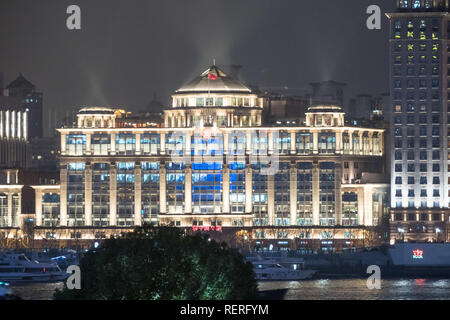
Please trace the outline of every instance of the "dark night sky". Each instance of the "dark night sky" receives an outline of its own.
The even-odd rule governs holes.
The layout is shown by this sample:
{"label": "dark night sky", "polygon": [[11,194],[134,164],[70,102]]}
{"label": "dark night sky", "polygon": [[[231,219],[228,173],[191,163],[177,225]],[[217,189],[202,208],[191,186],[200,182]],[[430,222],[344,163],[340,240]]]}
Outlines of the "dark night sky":
{"label": "dark night sky", "polygon": [[[348,83],[346,98],[362,93],[380,94],[388,91],[388,39],[387,20],[383,13],[393,10],[394,0],[189,0],[63,0],[0,0],[0,71],[4,71],[7,84],[21,72],[44,93],[45,108],[63,108],[86,105],[122,106],[133,109],[141,109],[157,94],[160,101],[167,102],[171,92],[210,65],[214,57],[218,65],[233,63],[243,65],[242,77],[246,82],[267,87],[285,87],[307,90],[309,82],[332,79]],[[372,4],[380,5],[383,15],[382,31],[371,31],[366,28],[366,7]],[[82,31],[69,31],[66,27],[66,7],[71,4],[80,5],[82,12]]]}

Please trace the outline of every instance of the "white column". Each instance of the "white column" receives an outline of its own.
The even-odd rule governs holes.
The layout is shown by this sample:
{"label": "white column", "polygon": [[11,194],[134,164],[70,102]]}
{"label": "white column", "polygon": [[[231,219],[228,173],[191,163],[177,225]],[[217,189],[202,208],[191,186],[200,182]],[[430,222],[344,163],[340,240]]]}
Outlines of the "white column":
{"label": "white column", "polygon": [[342,197],[341,193],[342,175],[342,164],[336,162],[335,165],[335,217],[336,225],[342,225]]}
{"label": "white column", "polygon": [[[223,134],[223,154],[226,155],[228,154],[228,132],[224,131]],[[225,167],[225,162],[224,165]]]}
{"label": "white column", "polygon": [[252,145],[251,137],[251,133],[252,132],[248,131],[246,133],[246,152],[245,152],[247,155],[251,153],[252,148],[251,143]]}
{"label": "white column", "polygon": [[36,226],[41,226],[42,224],[42,191],[40,188],[36,188],[35,191],[35,204],[36,222]]}
{"label": "white column", "polygon": [[12,207],[12,193],[10,192],[8,193],[7,194],[7,198],[8,204],[7,208],[8,212],[8,222],[7,226],[9,227],[13,227]]}
{"label": "white column", "polygon": [[290,153],[292,154],[296,154],[296,132],[291,132],[290,135]]}
{"label": "white column", "polygon": [[373,214],[372,210],[373,206],[373,200],[371,191],[368,187],[364,187],[364,224],[367,226],[373,226]]}
{"label": "white column", "polygon": [[142,171],[140,162],[136,162],[135,167],[134,173],[135,177],[134,194],[134,202],[135,206],[134,211],[134,222],[135,226],[141,226],[142,224],[142,196],[141,198],[142,192],[142,181],[141,177],[142,175]]}
{"label": "white column", "polygon": [[246,196],[245,205],[245,213],[251,213],[252,211],[252,186],[253,188],[252,179],[252,171],[251,164],[247,163],[249,164],[246,164],[245,173],[245,198]]}
{"label": "white column", "polygon": [[268,131],[268,154],[272,154],[274,149],[273,132],[274,131]]}
{"label": "white column", "polygon": [[166,164],[162,163],[160,165],[160,214],[164,214],[167,212],[166,193],[166,170],[165,165]]}
{"label": "white column", "polygon": [[343,132],[340,130],[339,130],[335,132],[336,138],[336,153],[339,154],[343,154]]}
{"label": "white column", "polygon": [[85,134],[86,136],[86,148],[85,153],[86,155],[90,155],[92,154],[91,149],[91,133],[87,133]]}
{"label": "white column", "polygon": [[186,164],[185,173],[185,213],[188,214],[192,213],[192,171],[191,164]]}
{"label": "white column", "polygon": [[372,155],[373,153],[373,132],[368,132],[369,146],[369,154]]}
{"label": "white column", "polygon": [[363,154],[363,132],[361,131],[359,131],[359,154]]}
{"label": "white column", "polygon": [[117,169],[115,164],[111,164],[110,169],[110,226],[116,226],[117,224]]}
{"label": "white column", "polygon": [[319,225],[320,223],[320,195],[319,191],[320,187],[319,176],[319,164],[317,163],[313,163],[312,168],[312,203],[313,225]]}
{"label": "white column", "polygon": [[359,187],[357,191],[358,199],[358,223],[359,225],[363,225],[365,221],[364,204],[365,199],[364,198],[364,187],[362,186],[360,187]]}
{"label": "white column", "polygon": [[275,208],[274,189],[275,185],[274,181],[275,175],[269,175],[267,176],[268,190],[268,224],[269,226],[273,226],[275,221]]}
{"label": "white column", "polygon": [[115,155],[116,153],[116,135],[115,133],[111,133],[110,136],[110,141],[111,149],[110,151],[111,155]]}
{"label": "white column", "polygon": [[166,153],[165,135],[165,134],[166,133],[160,133],[160,153],[161,155],[165,155]]}
{"label": "white column", "polygon": [[184,150],[185,159],[191,159],[191,139],[192,133],[190,131],[186,131],[185,136],[185,152]]}
{"label": "white column", "polygon": [[349,152],[350,154],[354,154],[353,145],[353,131],[351,130],[348,131],[349,139]]}
{"label": "white column", "polygon": [[293,162],[290,167],[290,224],[293,225],[297,225],[297,173],[297,169],[296,164],[297,163]]}
{"label": "white column", "polygon": [[91,164],[86,164],[84,173],[85,175],[85,226],[91,226],[92,224],[92,169]]}
{"label": "white column", "polygon": [[229,181],[230,175],[229,166],[226,162],[223,165],[223,213],[225,214],[230,212],[229,187]]}
{"label": "white column", "polygon": [[314,131],[313,134],[313,152],[314,154],[318,154],[319,153],[318,148],[318,131]]}
{"label": "white column", "polygon": [[141,153],[141,133],[136,133],[135,136],[136,142],[135,153],[136,155],[140,155]]}
{"label": "white column", "polygon": [[66,155],[66,135],[65,133],[61,133],[61,155]]}
{"label": "white column", "polygon": [[67,166],[65,163],[64,165],[60,170],[60,226],[67,226]]}

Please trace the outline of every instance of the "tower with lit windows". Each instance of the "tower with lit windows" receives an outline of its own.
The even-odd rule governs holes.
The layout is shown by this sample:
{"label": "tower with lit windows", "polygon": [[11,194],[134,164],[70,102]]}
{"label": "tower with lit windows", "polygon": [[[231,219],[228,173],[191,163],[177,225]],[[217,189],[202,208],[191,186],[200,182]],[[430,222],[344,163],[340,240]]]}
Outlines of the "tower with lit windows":
{"label": "tower with lit windows", "polygon": [[450,99],[449,86],[449,69],[450,59],[448,46],[450,31],[448,15],[449,4],[448,0],[398,0],[396,12],[386,14],[390,23],[390,59],[391,115],[390,119],[391,153],[391,242],[400,240],[437,241],[447,240],[446,227],[449,220],[449,156],[448,152],[449,130],[448,104]]}

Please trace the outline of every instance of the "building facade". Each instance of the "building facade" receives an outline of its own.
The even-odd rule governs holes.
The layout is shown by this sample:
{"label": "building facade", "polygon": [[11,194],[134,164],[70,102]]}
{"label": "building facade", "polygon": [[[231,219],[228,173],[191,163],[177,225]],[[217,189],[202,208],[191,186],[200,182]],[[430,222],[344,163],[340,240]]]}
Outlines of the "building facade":
{"label": "building facade", "polygon": [[26,108],[22,106],[20,100],[10,97],[4,96],[0,96],[0,168],[25,168],[28,164],[28,125],[29,113]]}
{"label": "building facade", "polygon": [[448,0],[403,0],[397,2],[397,12],[387,13],[390,23],[391,109],[390,114],[391,130],[391,209],[391,242],[406,240],[425,241],[439,241],[446,240],[448,236],[449,209],[449,137],[450,133],[449,128],[448,105],[450,100],[448,71],[450,60],[448,45],[450,37],[450,26],[448,20]]}
{"label": "building facade", "polygon": [[115,110],[106,108],[83,108],[78,114],[77,127],[58,129],[61,135],[60,186],[36,186],[36,238],[54,237],[57,232],[59,239],[81,238],[92,239],[106,236],[147,223],[167,224],[190,229],[224,232],[228,229],[245,230],[256,245],[265,247],[269,244],[321,248],[327,250],[362,245],[368,234],[380,225],[387,205],[388,187],[384,179],[384,129],[344,126],[344,114],[340,107],[332,105],[313,106],[308,109],[305,126],[289,127],[271,127],[261,125],[262,100],[241,82],[230,77],[214,65],[192,81],[173,93],[173,105],[164,111],[164,128],[117,127]]}
{"label": "building facade", "polygon": [[23,107],[26,108],[29,113],[28,125],[28,133],[30,138],[43,138],[43,93],[35,91],[35,85],[28,81],[21,73],[17,78],[8,85],[6,89],[7,95],[21,100]]}

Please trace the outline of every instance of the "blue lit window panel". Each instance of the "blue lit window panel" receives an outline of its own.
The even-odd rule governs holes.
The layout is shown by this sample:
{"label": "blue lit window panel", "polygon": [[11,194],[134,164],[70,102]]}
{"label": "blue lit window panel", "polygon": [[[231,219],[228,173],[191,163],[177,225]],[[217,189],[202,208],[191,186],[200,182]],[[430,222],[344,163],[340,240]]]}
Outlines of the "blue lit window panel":
{"label": "blue lit window panel", "polygon": [[320,218],[320,225],[327,226],[332,226],[336,224],[335,211],[334,205],[335,197],[335,171],[334,173],[335,166],[334,162],[319,162],[319,190],[320,198],[319,196]]}
{"label": "blue lit window panel", "polygon": [[67,135],[66,138],[66,153],[69,155],[83,155],[85,151],[86,147],[86,135]]}
{"label": "blue lit window panel", "polygon": [[141,150],[142,154],[147,155],[158,155],[160,152],[160,134],[153,134],[145,133],[141,135]]}
{"label": "blue lit window panel", "polygon": [[296,152],[300,154],[311,154],[313,150],[313,134],[309,132],[299,132],[301,133],[296,133]]}
{"label": "blue lit window panel", "polygon": [[85,167],[85,163],[70,163],[66,166],[68,167],[67,178],[67,224],[69,227],[84,226],[85,224],[84,208],[85,196],[85,173],[84,171]]}
{"label": "blue lit window panel", "polygon": [[201,214],[222,213],[222,176],[221,167],[216,163],[193,163],[192,184],[192,208],[194,213]]}
{"label": "blue lit window panel", "polygon": [[76,162],[74,163],[68,163],[67,166],[67,170],[77,171],[81,171],[85,170],[85,163],[83,162]]}
{"label": "blue lit window panel", "polygon": [[135,166],[135,163],[133,162],[117,162],[117,170],[134,170]]}
{"label": "blue lit window panel", "polygon": [[110,210],[110,163],[94,163],[92,166],[92,222],[94,226],[99,227],[104,227],[109,226],[110,222],[110,218],[109,214]]}
{"label": "blue lit window panel", "polygon": [[93,134],[91,137],[91,148],[93,155],[108,155],[110,151],[111,145],[111,138],[109,134]]}
{"label": "blue lit window panel", "polygon": [[192,163],[192,169],[195,170],[222,170],[222,168],[223,164],[219,162],[206,162],[202,163]]}
{"label": "blue lit window panel", "polygon": [[134,194],[135,181],[135,177],[134,173],[130,173],[129,170],[134,169],[134,162],[132,167],[130,163],[122,163],[121,167],[118,162],[117,185],[117,225],[125,227],[126,226],[134,226],[134,207],[135,201],[139,201],[139,199],[135,199]]}
{"label": "blue lit window panel", "polygon": [[257,154],[267,155],[268,153],[268,132],[266,131],[256,130],[256,131],[252,133],[251,137],[252,153],[256,155]]}
{"label": "blue lit window panel", "polygon": [[320,132],[318,136],[318,141],[319,153],[321,153],[330,154],[335,153],[336,147],[336,137],[334,132]]}
{"label": "blue lit window panel", "polygon": [[358,198],[356,193],[354,192],[347,192],[342,195],[342,224],[345,226],[354,226],[358,225]]}
{"label": "blue lit window panel", "polygon": [[185,152],[185,142],[186,138],[184,135],[177,132],[171,132],[173,133],[166,134],[166,149],[168,154],[171,155],[183,155]]}
{"label": "blue lit window panel", "polygon": [[[45,193],[42,197],[42,225],[48,227],[58,227],[60,223],[60,195],[52,193]],[[0,194],[0,212],[2,209],[1,206],[2,206],[1,202],[2,202],[1,196]],[[4,216],[0,213],[0,220]],[[0,225],[2,225],[1,220]],[[7,209],[7,205],[6,208]]]}
{"label": "blue lit window panel", "polygon": [[245,163],[241,162],[234,162],[229,164],[230,170],[230,209],[232,213],[244,213],[245,211],[245,167]]}
{"label": "blue lit window panel", "polygon": [[166,164],[167,171],[166,176],[166,190],[167,208],[167,212],[173,214],[179,214],[184,213],[185,189],[185,172],[184,174],[185,167],[184,163],[170,162]]}
{"label": "blue lit window panel", "polygon": [[269,222],[268,219],[268,189],[267,182],[268,176],[264,174],[261,174],[261,170],[267,168],[267,165],[257,163],[252,165],[252,179],[253,197],[252,201],[253,213],[253,226],[267,226]]}
{"label": "blue lit window panel", "polygon": [[246,138],[245,134],[241,134],[235,133],[237,134],[230,134],[228,138],[228,153],[232,155],[243,155],[245,154],[246,146]]}
{"label": "blue lit window panel", "polygon": [[116,150],[117,154],[122,155],[131,155],[135,153],[136,141],[136,139],[135,134],[117,134],[116,137]]}
{"label": "blue lit window panel", "polygon": [[228,166],[230,166],[230,170],[244,170],[245,168],[245,163],[243,162],[233,162]]}
{"label": "blue lit window panel", "polygon": [[185,163],[183,162],[171,162],[167,163],[167,170],[185,170]]}
{"label": "blue lit window panel", "polygon": [[313,224],[312,213],[312,162],[300,162],[296,164],[297,168],[297,225],[304,226],[309,226]]}
{"label": "blue lit window panel", "polygon": [[275,175],[274,180],[274,187],[275,221],[275,225],[284,226],[290,225],[290,162],[279,162],[279,168]]}
{"label": "blue lit window panel", "polygon": [[220,135],[211,137],[195,136],[191,136],[191,155],[207,155],[212,156],[219,155],[223,155],[223,137]]}
{"label": "blue lit window panel", "polygon": [[279,131],[278,134],[274,134],[274,148],[278,150],[279,154],[285,154],[283,155],[289,154],[290,150],[291,137],[289,132],[285,131]]}
{"label": "blue lit window panel", "polygon": [[160,163],[158,162],[141,162],[141,169],[144,171],[159,171],[160,167]]}

